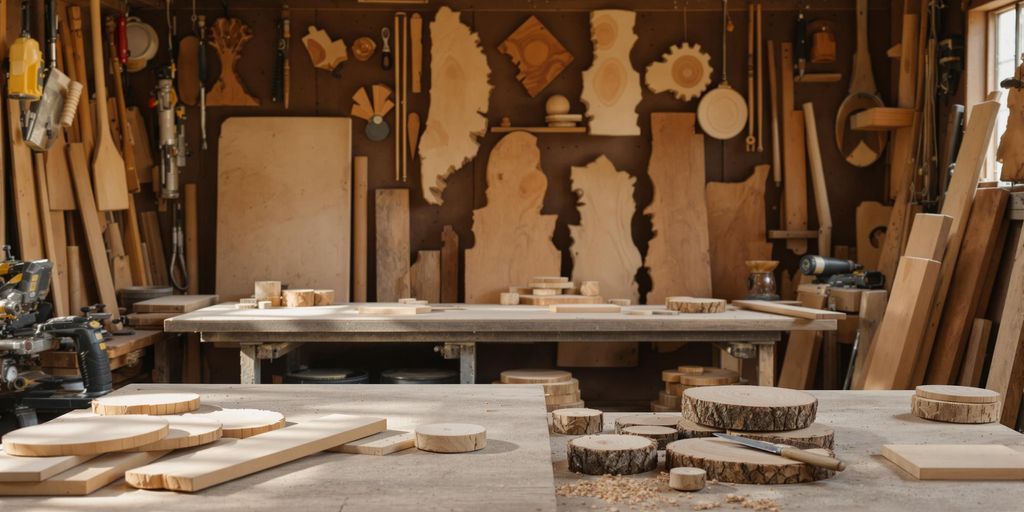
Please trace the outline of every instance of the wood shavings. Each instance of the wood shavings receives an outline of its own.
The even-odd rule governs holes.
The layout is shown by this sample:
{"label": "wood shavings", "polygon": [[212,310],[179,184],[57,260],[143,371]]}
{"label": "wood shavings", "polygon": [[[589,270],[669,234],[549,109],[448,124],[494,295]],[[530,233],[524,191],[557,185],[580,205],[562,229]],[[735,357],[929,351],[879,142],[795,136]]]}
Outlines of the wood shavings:
{"label": "wood shavings", "polygon": [[760,512],[779,512],[779,507],[774,501],[766,498],[753,499],[745,495],[730,494],[725,496],[725,502],[731,504],[738,505],[744,508],[751,509]]}
{"label": "wood shavings", "polygon": [[713,509],[719,506],[719,502],[700,502],[693,505],[691,508],[696,511]]}
{"label": "wood shavings", "polygon": [[677,493],[668,487],[668,473],[661,473],[655,478],[634,478],[626,476],[605,475],[595,479],[581,480],[575,483],[561,485],[556,488],[556,495],[561,496],[586,497],[594,497],[610,503],[629,505],[653,510],[665,505],[675,505],[679,502]]}

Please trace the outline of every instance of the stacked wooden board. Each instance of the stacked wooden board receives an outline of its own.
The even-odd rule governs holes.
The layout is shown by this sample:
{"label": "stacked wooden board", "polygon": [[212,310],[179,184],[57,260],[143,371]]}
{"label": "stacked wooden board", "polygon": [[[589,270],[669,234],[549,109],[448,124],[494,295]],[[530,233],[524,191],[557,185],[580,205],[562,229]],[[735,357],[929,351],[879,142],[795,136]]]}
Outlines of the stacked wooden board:
{"label": "stacked wooden board", "polygon": [[585,404],[581,397],[578,380],[572,377],[570,372],[558,370],[540,369],[515,369],[501,372],[500,381],[495,383],[506,384],[538,384],[543,386],[547,411],[551,412],[559,409],[578,408],[583,408]]}
{"label": "stacked wooden board", "polygon": [[602,304],[604,301],[599,292],[599,288],[578,286],[567,277],[557,276],[535,276],[524,286],[510,286],[508,292],[502,295],[501,299],[503,304],[515,304],[545,306],[568,304]]}
{"label": "stacked wooden board", "polygon": [[664,390],[660,391],[658,398],[650,403],[651,412],[675,412],[681,409],[683,393],[686,389],[704,386],[714,386],[734,384],[740,382],[740,376],[737,372],[727,369],[696,366],[680,366],[674,369],[667,369],[662,372],[662,380],[664,384]]}

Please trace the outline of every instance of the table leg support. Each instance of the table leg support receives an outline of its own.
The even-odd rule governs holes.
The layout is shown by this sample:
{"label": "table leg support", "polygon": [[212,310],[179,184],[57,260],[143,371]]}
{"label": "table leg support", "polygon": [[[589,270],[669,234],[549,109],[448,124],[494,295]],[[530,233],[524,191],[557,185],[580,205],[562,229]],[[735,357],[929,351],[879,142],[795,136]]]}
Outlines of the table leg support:
{"label": "table leg support", "polygon": [[757,344],[758,354],[758,385],[775,387],[775,375],[774,375],[776,363],[776,344]]}
{"label": "table leg support", "polygon": [[460,377],[460,384],[475,384],[476,374],[476,350],[475,343],[465,343],[459,345]]}
{"label": "table leg support", "polygon": [[259,345],[246,345],[244,344],[240,346],[240,384],[257,384],[261,383],[261,374],[260,361],[257,354]]}

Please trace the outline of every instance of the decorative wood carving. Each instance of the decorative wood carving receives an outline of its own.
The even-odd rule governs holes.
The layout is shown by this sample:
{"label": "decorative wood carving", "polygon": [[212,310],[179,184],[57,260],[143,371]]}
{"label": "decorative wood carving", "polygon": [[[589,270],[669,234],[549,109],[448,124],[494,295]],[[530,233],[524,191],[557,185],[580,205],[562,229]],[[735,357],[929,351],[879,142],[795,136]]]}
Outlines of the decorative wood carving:
{"label": "decorative wood carving", "polygon": [[210,44],[216,51],[221,63],[221,75],[206,97],[206,106],[260,106],[260,101],[248,93],[241,82],[236,68],[244,47],[253,36],[251,29],[240,20],[236,18],[219,18],[212,25],[210,32]]}
{"label": "decorative wood carving", "polygon": [[591,13],[591,36],[594,46],[594,58],[592,67],[583,73],[583,87],[581,99],[587,107],[591,135],[641,135],[636,108],[641,100],[640,76],[633,68],[630,58],[630,52],[637,39],[634,29],[636,14],[630,11],[618,10],[598,10]]}
{"label": "decorative wood carving", "polygon": [[713,69],[710,64],[710,55],[703,51],[699,44],[691,45],[687,43],[682,43],[671,47],[670,51],[662,56],[662,59],[649,65],[645,74],[645,81],[648,88],[655,93],[670,91],[680,100],[689,101],[700,96],[708,87]]}
{"label": "decorative wood carving", "polygon": [[545,26],[534,16],[532,16],[498,46],[498,50],[509,57],[519,67],[518,79],[532,98],[545,88],[573,61],[573,57]]}

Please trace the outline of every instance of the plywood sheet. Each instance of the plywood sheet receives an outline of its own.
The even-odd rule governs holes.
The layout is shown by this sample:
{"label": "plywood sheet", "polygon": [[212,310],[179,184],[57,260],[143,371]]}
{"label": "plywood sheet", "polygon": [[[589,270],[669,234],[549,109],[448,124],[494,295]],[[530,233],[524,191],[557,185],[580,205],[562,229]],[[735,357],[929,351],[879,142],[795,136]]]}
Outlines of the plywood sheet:
{"label": "plywood sheet", "polygon": [[1024,480],[1024,453],[1003,445],[987,444],[887,444],[882,446],[882,455],[891,462],[920,480]]}
{"label": "plywood sheet", "polygon": [[513,132],[503,137],[491,151],[487,167],[487,205],[474,211],[473,222],[474,246],[465,251],[465,303],[499,303],[499,293],[506,291],[509,286],[526,283],[535,276],[560,275],[561,254],[551,240],[557,216],[541,214],[547,186],[547,178],[540,166],[540,152],[535,135],[524,132]]}
{"label": "plywood sheet", "polygon": [[340,302],[348,302],[350,241],[351,120],[346,118],[266,117],[237,118],[226,119],[221,128],[218,157],[216,290],[223,300],[231,300],[251,295],[254,281],[271,279],[286,282],[293,288],[335,289]]}
{"label": "plywood sheet", "polygon": [[747,278],[749,274],[745,264],[746,260],[769,260],[772,256],[772,246],[766,240],[765,203],[765,188],[770,169],[770,165],[760,165],[755,167],[751,176],[743,182],[735,183],[712,182],[707,184],[706,190],[711,272],[714,297],[731,300],[744,298],[747,294]]}
{"label": "plywood sheet", "polygon": [[405,189],[377,189],[375,199],[376,227],[376,300],[380,302],[393,302],[410,296],[410,236],[409,213],[409,191]]}
{"label": "plywood sheet", "polygon": [[590,13],[590,28],[594,51],[593,65],[583,73],[583,86],[581,100],[586,105],[591,135],[613,135],[624,136],[641,134],[636,110],[642,96],[639,72],[634,69],[630,57],[631,50],[638,38],[634,31],[636,12],[621,10],[597,10]]}

